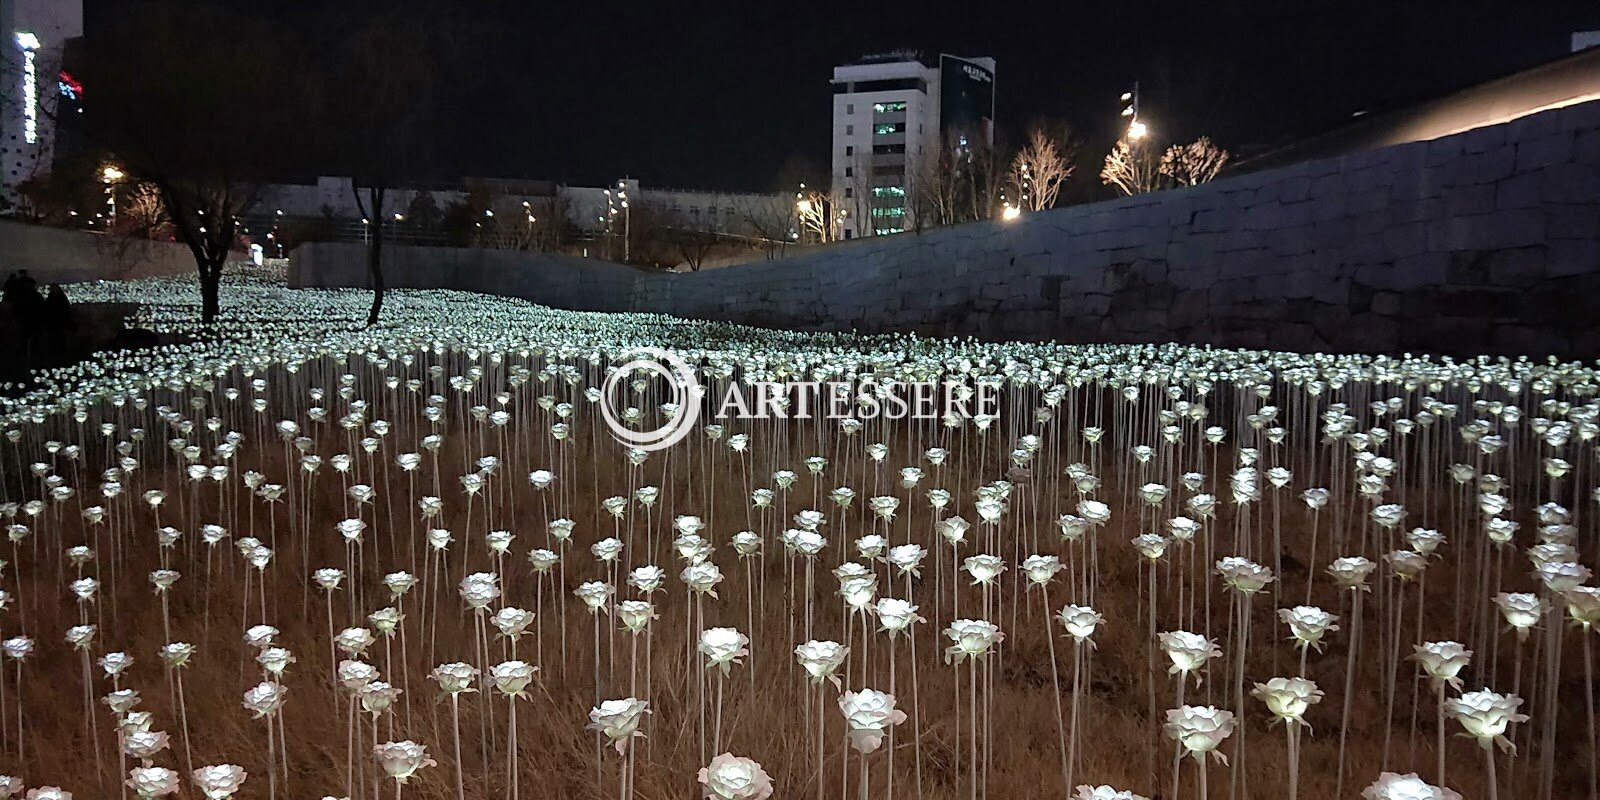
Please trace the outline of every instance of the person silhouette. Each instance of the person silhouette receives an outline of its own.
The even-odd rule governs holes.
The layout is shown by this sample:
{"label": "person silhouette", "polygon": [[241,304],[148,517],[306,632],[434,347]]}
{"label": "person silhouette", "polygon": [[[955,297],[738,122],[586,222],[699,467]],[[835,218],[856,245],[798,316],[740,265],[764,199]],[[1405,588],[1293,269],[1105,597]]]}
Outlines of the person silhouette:
{"label": "person silhouette", "polygon": [[70,300],[58,284],[52,284],[49,289],[44,302],[44,312],[43,319],[45,327],[55,330],[67,329],[71,326],[72,316]]}

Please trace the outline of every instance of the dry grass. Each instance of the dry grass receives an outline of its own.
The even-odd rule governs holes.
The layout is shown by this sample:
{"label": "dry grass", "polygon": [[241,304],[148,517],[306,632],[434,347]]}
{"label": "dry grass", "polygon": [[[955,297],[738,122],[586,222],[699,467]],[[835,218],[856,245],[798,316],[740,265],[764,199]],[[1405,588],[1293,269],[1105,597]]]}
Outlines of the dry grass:
{"label": "dry grass", "polygon": [[[401,568],[428,577],[413,560],[415,497],[429,493],[437,471],[447,509],[436,525],[454,531],[433,645],[422,627],[432,587],[425,582],[406,597],[405,651],[379,643],[367,658],[406,690],[400,711],[379,721],[379,738],[423,741],[438,762],[406,785],[408,799],[455,796],[448,706],[424,677],[435,663],[471,659],[473,627],[454,590],[463,570],[491,569],[482,538],[490,523],[518,534],[503,574],[506,603],[544,611],[518,652],[543,668],[535,693],[519,707],[519,769],[522,797],[615,798],[618,758],[583,728],[596,694],[592,620],[571,593],[580,581],[604,578],[587,545],[614,530],[599,501],[645,484],[663,487],[649,524],[636,504],[622,524],[629,564],[655,563],[669,570],[649,648],[652,714],[638,747],[637,797],[691,797],[702,754],[698,726],[700,666],[686,658],[685,596],[668,543],[673,514],[700,514],[726,579],[705,609],[705,625],[730,625],[752,634],[753,662],[734,669],[724,696],[724,748],[763,763],[783,797],[815,797],[811,711],[818,696],[796,669],[788,567],[777,537],[789,512],[812,506],[827,512],[829,545],[818,565],[816,638],[853,639],[846,688],[889,688],[887,638],[874,633],[864,661],[859,625],[848,635],[830,569],[855,552],[851,540],[873,528],[865,500],[878,493],[907,497],[894,477],[942,432],[896,429],[882,470],[863,463],[862,447],[886,433],[870,429],[850,439],[808,426],[753,429],[754,455],[740,456],[697,437],[633,470],[604,432],[596,435],[582,400],[574,438],[558,450],[527,388],[512,403],[516,419],[502,431],[477,424],[452,400],[445,448],[418,473],[414,492],[392,460],[421,437],[415,396],[370,387],[371,415],[396,423],[373,462],[358,458],[359,479],[378,488],[361,566],[334,600],[335,627],[366,624],[349,614],[355,587],[365,594],[358,618],[385,604],[381,575]],[[88,570],[106,584],[91,613],[101,626],[94,653],[125,649],[138,661],[124,677],[174,743],[158,763],[184,770],[184,740],[158,649],[168,638],[146,574],[157,565],[156,518],[136,497],[158,485],[170,491],[159,520],[185,532],[172,564],[184,574],[171,596],[171,639],[196,643],[200,651],[183,675],[194,764],[238,762],[252,774],[241,797],[267,797],[265,727],[241,708],[241,693],[262,678],[240,631],[262,619],[254,595],[245,606],[245,566],[230,542],[217,548],[208,574],[199,525],[219,521],[236,537],[276,538],[266,617],[298,658],[287,678],[288,777],[278,792],[293,798],[345,795],[348,698],[331,686],[324,603],[301,565],[345,567],[347,554],[333,526],[348,514],[341,479],[326,465],[309,488],[295,476],[290,502],[269,505],[244,495],[237,474],[254,468],[281,482],[289,473],[271,424],[283,410],[251,415],[240,402],[223,416],[249,438],[224,489],[207,481],[191,491],[162,442],[171,434],[147,411],[97,409],[84,432],[103,419],[150,429],[139,469],[106,526],[91,531],[77,515],[81,494],[38,521],[4,578],[18,600],[4,618],[8,636],[27,628],[39,651],[21,667],[24,733],[18,757],[16,667],[6,664],[6,742],[0,768],[89,797],[115,797],[117,761],[109,711],[94,703],[94,742],[85,733],[80,659],[61,640],[77,616],[62,548],[88,542],[100,553]],[[1052,523],[1078,501],[1067,482],[1049,478],[1083,450],[1076,436],[1046,439],[1044,461],[1013,503],[989,545],[963,547],[961,556],[992,551],[1008,560],[993,616],[1008,638],[991,660],[989,798],[1063,796],[1046,634],[1055,634],[1039,591],[1021,592],[1016,562],[1033,551],[1071,556]],[[1166,798],[1172,749],[1146,711],[1152,680],[1158,716],[1173,703],[1173,678],[1148,671],[1145,599],[1129,539],[1176,513],[1182,490],[1143,523],[1111,442],[1099,470],[1116,516],[1094,536],[1098,565],[1091,603],[1107,617],[1086,678],[1076,782],[1112,785]],[[900,796],[967,797],[966,717],[956,718],[966,671],[943,664],[941,631],[952,618],[949,550],[936,542],[923,490],[947,487],[969,521],[973,488],[1004,475],[1010,438],[998,432],[949,442],[953,463],[929,474],[892,524],[891,543],[915,539],[931,549],[913,597],[929,621],[915,632],[921,736],[920,789],[912,722],[897,730],[893,780]],[[1351,550],[1331,553],[1326,515],[1319,552],[1310,553],[1304,507],[1270,488],[1260,512],[1241,524],[1229,502],[1207,529],[1216,557],[1232,554],[1234,530],[1247,523],[1247,542],[1271,542],[1273,506],[1281,497],[1281,596],[1256,600],[1246,675],[1251,682],[1294,673],[1297,659],[1273,610],[1301,601],[1309,569],[1316,569],[1312,602],[1347,617],[1349,608],[1319,571],[1332,555],[1354,554],[1361,524],[1344,519]],[[1334,798],[1349,618],[1308,668],[1328,697],[1307,716],[1314,731],[1303,739],[1301,797]],[[1347,750],[1344,797],[1354,796],[1385,764],[1378,602],[1369,602]],[[467,797],[506,797],[506,701],[481,693],[464,696],[461,725]],[[1239,797],[1286,797],[1284,736],[1257,700],[1246,699],[1247,727],[1246,768],[1210,768],[1212,797],[1243,781]],[[1158,576],[1157,630],[1204,626],[1203,604],[1191,615],[1176,599],[1210,591],[1213,636],[1233,656],[1223,587],[1195,567],[1196,553],[1180,550]],[[1433,700],[1408,661],[1401,666],[1388,770],[1433,775]],[[1440,513],[1432,520],[1453,542],[1429,575],[1429,609],[1418,624],[1409,610],[1401,644],[1454,636],[1455,543],[1471,537]],[[1565,665],[1558,796],[1578,796],[1586,779],[1581,661]],[[548,583],[539,599],[526,552],[547,545],[546,523],[557,515],[579,522],[566,558],[564,617]],[[627,696],[632,642],[602,616],[599,697]],[[841,794],[844,734],[831,687],[826,689],[822,798]],[[1451,736],[1449,784],[1469,798],[1482,797],[1482,757],[1474,743]],[[494,453],[506,461],[470,513],[457,481],[466,459]],[[778,511],[751,513],[746,497],[777,467],[802,473]],[[727,539],[746,527],[766,536],[766,556],[752,588]],[[1226,657],[1187,699],[1234,709]],[[356,796],[393,792],[392,782],[374,783],[369,726],[361,722]],[[1484,677],[1478,658],[1467,682],[1510,692],[1511,637],[1500,637],[1497,676]],[[5,459],[13,476],[46,438],[89,439],[74,431],[37,430]],[[332,422],[315,428],[318,454],[360,451]],[[902,708],[911,711],[911,644],[901,639],[895,687]],[[1507,786],[1529,786],[1537,767],[1536,751],[1501,765]],[[70,482],[92,494],[107,454],[90,452]],[[1091,601],[1064,572],[1051,588],[1051,606]],[[1056,639],[1064,703],[1071,694],[1071,639]],[[525,480],[530,468],[556,470],[559,488],[541,496]],[[342,368],[325,361],[296,383],[331,387]],[[835,462],[820,483],[805,473],[801,460],[819,452]],[[857,488],[853,509],[842,514],[825,496],[838,484]],[[889,755],[870,755],[874,797],[884,796]],[[982,603],[977,589],[960,589],[964,617]],[[1247,554],[1273,566],[1271,549],[1252,543]],[[187,398],[160,392],[153,401],[187,408]],[[92,694],[97,699],[111,687],[95,667]],[[192,439],[209,452],[218,436],[202,429]],[[749,631],[746,592],[763,608]],[[1520,569],[1507,568],[1507,584],[1527,586]],[[1185,763],[1185,796],[1194,796],[1193,768]],[[1050,431],[1071,431],[1084,422],[1063,421]],[[1180,467],[1215,473],[1203,460]],[[1531,647],[1522,679],[1535,671]],[[1441,477],[1431,491],[1450,497]]]}

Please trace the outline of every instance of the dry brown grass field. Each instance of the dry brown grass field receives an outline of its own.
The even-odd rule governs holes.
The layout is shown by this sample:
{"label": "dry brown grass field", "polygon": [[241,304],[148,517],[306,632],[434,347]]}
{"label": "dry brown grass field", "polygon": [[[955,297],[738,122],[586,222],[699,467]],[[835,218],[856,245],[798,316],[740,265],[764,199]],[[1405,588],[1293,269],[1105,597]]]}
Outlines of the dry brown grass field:
{"label": "dry brown grass field", "polygon": [[[1210,421],[1230,431],[1223,445],[1203,445],[1195,427],[1145,465],[1127,455],[1132,444],[1157,444],[1154,400],[1134,406],[1078,389],[1049,424],[1035,423],[1036,390],[1013,390],[994,430],[874,421],[852,436],[825,422],[729,422],[720,441],[699,433],[633,467],[578,390],[555,382],[508,387],[505,365],[493,366],[467,395],[423,369],[324,358],[297,372],[266,371],[268,410],[251,412],[249,379],[237,373],[218,379],[217,391],[150,391],[148,408],[93,406],[84,424],[58,418],[0,446],[10,500],[42,496],[28,465],[42,460],[79,492],[46,508],[6,553],[4,635],[31,635],[37,650],[21,664],[5,658],[0,770],[92,799],[121,796],[114,716],[99,699],[114,687],[93,659],[116,649],[135,659],[118,684],[135,689],[172,746],[154,759],[185,774],[181,797],[200,797],[186,775],[201,764],[238,763],[251,773],[239,798],[269,797],[268,727],[241,706],[241,695],[264,678],[242,631],[264,621],[298,660],[286,669],[276,796],[287,798],[399,796],[371,758],[373,741],[415,739],[435,761],[403,786],[406,799],[456,797],[450,706],[427,675],[435,664],[461,660],[484,668],[511,657],[511,642],[494,638],[484,661],[457,588],[465,572],[498,572],[505,604],[539,612],[515,653],[540,669],[530,694],[517,702],[516,763],[510,763],[507,699],[488,689],[460,696],[461,767],[466,798],[510,798],[513,770],[521,798],[617,798],[621,758],[585,727],[596,700],[640,696],[651,711],[635,745],[634,796],[650,800],[699,796],[696,772],[722,750],[758,760],[783,798],[889,797],[958,798],[971,797],[975,767],[982,798],[1066,797],[1056,717],[1081,679],[1073,783],[1108,784],[1154,798],[1199,797],[1194,759],[1184,759],[1178,791],[1170,785],[1175,746],[1159,727],[1178,687],[1149,631],[1187,629],[1211,635],[1223,651],[1185,698],[1242,713],[1243,721],[1208,768],[1210,798],[1287,798],[1286,735],[1248,686],[1299,672],[1299,658],[1276,609],[1308,602],[1339,615],[1341,628],[1308,655],[1305,674],[1325,692],[1301,741],[1300,797],[1354,798],[1384,770],[1438,779],[1435,693],[1407,656],[1415,642],[1458,638],[1477,652],[1463,677],[1467,688],[1521,689],[1531,721],[1512,728],[1519,755],[1499,755],[1500,798],[1532,797],[1541,763],[1543,632],[1521,648],[1475,584],[1486,571],[1495,591],[1536,591],[1520,548],[1480,562],[1480,519],[1444,468],[1462,457],[1453,429],[1424,433],[1387,450],[1401,465],[1391,494],[1408,508],[1407,524],[1437,527],[1449,540],[1395,613],[1396,580],[1380,565],[1366,599],[1352,692],[1346,693],[1352,598],[1322,572],[1334,556],[1380,557],[1398,538],[1368,522],[1369,503],[1353,493],[1348,450],[1318,443],[1314,416],[1328,400],[1282,397],[1288,444],[1272,447],[1245,422],[1242,394],[1218,388]],[[927,621],[893,642],[872,619],[846,614],[831,570],[857,555],[853,540],[871,532],[929,548],[909,595]],[[401,631],[365,654],[403,693],[394,712],[376,718],[351,711],[351,695],[335,687],[329,635],[392,603],[381,578],[402,569],[421,580],[401,601]],[[839,673],[844,689],[891,689],[909,716],[885,747],[867,756],[867,792],[830,685],[807,681],[792,652],[806,638],[839,640],[852,648]],[[1595,763],[1586,728],[1584,631],[1564,631],[1554,797],[1583,798]],[[572,592],[583,580],[611,581],[618,600],[640,596],[623,579],[643,563],[667,570],[650,633],[634,639],[610,613],[590,615]],[[1201,471],[1218,507],[1193,544],[1173,545],[1149,576],[1129,541],[1183,512],[1185,471]],[[680,580],[672,520],[698,514],[725,579],[697,610]],[[951,514],[975,523],[957,555],[993,553],[1008,565],[988,594],[956,569],[924,493],[935,486],[952,492]],[[1091,495],[1112,507],[1112,520],[1075,545],[1061,540],[1055,522],[1082,498],[1062,471],[1084,461],[1105,485]],[[1235,600],[1210,565],[1225,555],[1244,555],[1276,571],[1278,580],[1250,602],[1248,647],[1231,612]],[[985,607],[1006,638],[977,668],[945,663],[943,630],[956,616],[981,617]],[[811,636],[806,636],[805,560],[786,553],[778,537],[806,507],[824,512],[827,545],[814,564]],[[698,627],[733,626],[751,637],[750,655],[722,682],[688,646]],[[1288,466],[1295,480],[1242,507],[1227,497],[1239,446],[1260,447],[1260,468]],[[1467,798],[1486,798],[1484,752],[1446,719],[1446,783]],[[373,419],[392,424],[371,455],[337,420],[350,410],[333,392],[347,371]],[[168,440],[181,435],[155,412],[163,404],[196,423],[186,437],[204,464],[227,463],[227,479],[190,481]],[[1050,616],[1067,603],[1091,605],[1106,618],[1075,673],[1073,641]],[[134,426],[147,430],[121,497],[102,499],[99,477]],[[539,576],[526,559],[559,516],[577,523],[559,568]],[[1009,475],[1015,486],[999,525],[977,525],[974,490]],[[1508,487],[1526,540],[1549,485],[1529,479]],[[1028,589],[1018,563],[1032,553],[1058,555],[1067,567],[1047,588]],[[80,605],[67,588],[79,572],[63,553],[81,543],[96,552],[80,572],[102,581],[97,599]],[[312,475],[273,426],[292,418],[324,464]],[[570,439],[555,441],[541,394],[576,403]],[[799,477],[767,510],[753,509],[749,495],[783,468]],[[157,653],[170,641],[193,642],[196,654],[178,684]],[[250,469],[288,488],[278,503],[251,496],[240,479]],[[601,503],[644,486],[661,488],[651,509],[631,500],[619,521]],[[233,543],[252,535],[274,551],[264,572],[250,569]],[[1006,457],[1021,433],[1039,433],[1042,446],[1024,473]],[[470,501],[458,480],[489,454],[502,461]],[[69,648],[62,634],[81,617],[99,628],[87,655]],[[146,576],[164,561],[183,574],[162,604]],[[627,544],[616,569],[590,555],[590,544],[614,534]],[[352,570],[330,600],[309,578],[320,566]],[[496,391],[509,392],[504,427],[473,419],[471,405],[496,406]],[[742,529],[762,535],[763,556],[741,560],[728,541]],[[426,528],[454,533],[441,567],[427,557]],[[906,581],[876,562],[879,596],[906,597]],[[346,546],[335,524],[358,515],[368,524],[359,549]],[[1322,484],[1336,491],[1315,519],[1298,493]],[[496,563],[483,540],[490,529],[516,535],[508,553]],[[328,422],[310,422],[308,387],[327,388]],[[233,459],[219,463],[212,452],[229,429],[246,437]],[[1150,481],[1173,489],[1161,506],[1144,505],[1135,489]],[[900,497],[892,522],[875,520],[868,497]],[[48,439],[86,446],[77,462],[45,452]],[[420,413],[428,393],[448,397],[440,425]],[[422,393],[384,387],[384,375],[423,378]],[[231,537],[209,548],[199,534],[203,524],[223,524]],[[900,487],[899,469],[914,464],[927,472],[915,490]],[[357,505],[346,493],[353,483],[373,486],[375,501]],[[422,520],[417,499],[438,494],[441,516]],[[947,464],[934,468],[921,454],[935,444],[951,450]],[[165,554],[156,542],[161,525],[183,533]],[[972,708],[978,708],[979,764],[970,761]],[[543,492],[528,483],[534,468],[557,474]],[[1093,423],[1111,431],[1097,447],[1079,433]],[[848,509],[828,499],[839,485],[856,489]],[[1352,386],[1342,398],[1361,412],[1368,389]],[[422,451],[421,468],[406,473],[394,458]],[[82,507],[106,505],[105,522],[87,524]],[[815,454],[831,462],[818,478],[802,462]],[[344,475],[327,463],[338,452],[355,457]],[[1535,474],[1534,445],[1525,444],[1521,473]],[[733,433],[750,434],[748,453],[727,447]],[[436,454],[418,447],[427,433],[444,435]],[[157,510],[140,499],[151,488],[168,493]],[[882,441],[890,453],[875,465],[865,446]],[[468,366],[459,355],[445,363],[447,377]],[[1236,657],[1247,684],[1239,706]],[[719,694],[721,748],[713,746]]]}

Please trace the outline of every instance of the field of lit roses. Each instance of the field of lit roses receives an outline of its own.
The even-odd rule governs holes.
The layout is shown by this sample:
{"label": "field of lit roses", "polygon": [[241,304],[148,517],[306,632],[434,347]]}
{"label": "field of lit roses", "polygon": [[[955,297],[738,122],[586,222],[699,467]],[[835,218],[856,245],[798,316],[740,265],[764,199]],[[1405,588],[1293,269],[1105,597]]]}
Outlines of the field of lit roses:
{"label": "field of lit roses", "polygon": [[[43,375],[4,406],[0,469],[9,546],[0,546],[0,799],[114,798],[818,798],[1358,798],[1394,800],[1597,798],[1593,641],[1600,603],[1590,568],[1599,553],[1596,371],[1580,364],[1296,354],[1183,347],[1027,344],[779,332],[655,316],[577,313],[455,292],[392,292],[384,325],[365,329],[363,292],[288,290],[269,276],[234,274],[224,288],[224,324],[201,329],[193,284],[170,279],[71,287],[74,301],[139,298],[136,323],[186,343],[113,354]],[[600,419],[600,389],[613,366],[646,344],[682,355],[714,398],[730,383],[800,376],[854,383],[926,379],[999,387],[999,414],[926,420],[717,420],[708,406],[685,441],[653,453],[618,444]],[[683,413],[659,376],[622,377],[617,399],[636,428]]]}

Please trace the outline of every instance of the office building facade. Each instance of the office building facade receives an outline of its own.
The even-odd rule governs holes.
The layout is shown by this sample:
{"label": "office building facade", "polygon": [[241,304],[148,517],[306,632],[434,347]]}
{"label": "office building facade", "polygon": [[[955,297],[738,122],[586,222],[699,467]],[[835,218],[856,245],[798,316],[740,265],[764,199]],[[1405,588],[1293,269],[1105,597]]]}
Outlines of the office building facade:
{"label": "office building facade", "polygon": [[834,236],[846,239],[902,232],[912,226],[918,174],[942,147],[958,148],[993,142],[995,60],[987,57],[966,58],[942,54],[929,60],[914,52],[899,51],[867,57],[833,69],[833,123],[831,165]]}

